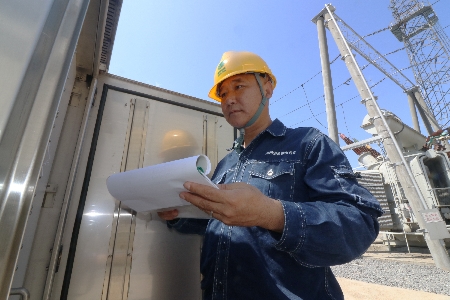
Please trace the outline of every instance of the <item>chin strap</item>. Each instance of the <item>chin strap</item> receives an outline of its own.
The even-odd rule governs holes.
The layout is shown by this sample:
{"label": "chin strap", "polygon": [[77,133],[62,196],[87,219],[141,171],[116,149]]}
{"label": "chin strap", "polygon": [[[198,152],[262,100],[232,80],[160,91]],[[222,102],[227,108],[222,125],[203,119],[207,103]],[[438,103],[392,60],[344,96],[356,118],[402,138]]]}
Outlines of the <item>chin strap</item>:
{"label": "chin strap", "polygon": [[247,123],[247,124],[243,126],[245,127],[239,128],[240,134],[240,136],[234,141],[232,149],[233,149],[239,154],[241,153],[242,149],[241,149],[244,141],[245,129],[246,128],[254,124],[261,114],[268,100],[268,98],[266,97],[264,92],[262,83],[260,79],[259,73],[252,73],[254,74],[256,79],[259,86],[262,97],[261,103],[260,104],[257,110],[253,116]]}

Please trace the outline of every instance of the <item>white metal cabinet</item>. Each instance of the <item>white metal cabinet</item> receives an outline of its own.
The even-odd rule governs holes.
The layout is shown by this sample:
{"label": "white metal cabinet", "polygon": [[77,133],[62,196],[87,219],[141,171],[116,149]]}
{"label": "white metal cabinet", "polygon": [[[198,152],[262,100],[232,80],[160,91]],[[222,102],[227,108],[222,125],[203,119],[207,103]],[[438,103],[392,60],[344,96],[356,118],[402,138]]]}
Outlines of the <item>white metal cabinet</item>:
{"label": "white metal cabinet", "polygon": [[[200,258],[201,237],[194,235],[184,235],[168,229],[164,221],[160,220],[156,213],[131,215],[126,208],[120,208],[115,200],[106,190],[106,179],[109,175],[126,169],[157,164],[172,159],[192,156],[202,153],[207,154],[211,159],[213,167],[227,153],[226,149],[231,146],[235,133],[220,114],[220,107],[216,104],[122,79],[109,75],[99,79],[99,90],[103,82],[110,85],[106,96],[98,97],[97,101],[104,97],[104,108],[96,122],[101,121],[98,137],[94,136],[92,145],[96,144],[95,156],[92,162],[92,173],[84,180],[89,184],[84,203],[84,207],[77,237],[76,248],[70,279],[68,299],[122,299],[122,295],[127,299],[201,299],[199,262]],[[169,143],[166,138],[174,133],[185,134],[188,138]],[[176,147],[182,150],[167,156],[167,149]]]}

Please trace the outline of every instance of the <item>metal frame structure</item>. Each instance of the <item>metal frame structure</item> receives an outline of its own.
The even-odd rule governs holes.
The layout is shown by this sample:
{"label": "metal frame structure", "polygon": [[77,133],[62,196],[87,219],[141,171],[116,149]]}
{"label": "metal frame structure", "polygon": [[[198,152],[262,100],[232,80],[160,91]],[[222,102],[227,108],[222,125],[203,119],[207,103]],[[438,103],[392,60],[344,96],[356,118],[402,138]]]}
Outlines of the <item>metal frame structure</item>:
{"label": "metal frame structure", "polygon": [[415,129],[420,132],[417,116],[415,108],[417,108],[420,114],[424,124],[429,134],[439,129],[439,125],[434,116],[424,101],[420,88],[414,83],[400,70],[391,63],[386,57],[378,51],[335,13],[335,18],[341,29],[342,33],[351,49],[355,51],[399,86],[408,96],[409,103],[414,126]]}
{"label": "metal frame structure", "polygon": [[[356,86],[359,93],[378,134],[382,139],[383,145],[389,159],[396,173],[406,195],[416,215],[428,208],[425,200],[421,192],[408,163],[404,156],[402,151],[379,106],[361,70],[358,65],[349,45],[339,26],[334,13],[335,9],[331,4],[327,4],[323,10],[313,19],[314,24],[322,16],[326,22],[326,26],[332,35],[335,42]],[[424,237],[430,251],[437,266],[442,269],[446,270],[450,270],[450,258],[442,240],[431,239],[430,234],[424,230]],[[425,221],[420,217],[418,221],[420,228],[426,228]]]}
{"label": "metal frame structure", "polygon": [[431,5],[418,0],[390,0],[390,7],[395,21],[390,27],[391,31],[396,37],[400,41],[404,43],[414,74],[417,83],[421,88],[426,103],[430,111],[432,111],[436,119],[443,128],[450,122],[450,40],[441,27],[438,22],[438,18]]}

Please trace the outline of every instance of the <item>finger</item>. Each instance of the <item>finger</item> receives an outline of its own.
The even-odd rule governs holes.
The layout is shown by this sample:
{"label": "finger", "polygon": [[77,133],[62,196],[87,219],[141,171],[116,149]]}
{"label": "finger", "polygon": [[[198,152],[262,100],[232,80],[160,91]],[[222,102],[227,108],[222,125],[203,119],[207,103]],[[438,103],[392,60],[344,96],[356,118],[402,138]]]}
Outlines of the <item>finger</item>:
{"label": "finger", "polygon": [[178,211],[177,209],[173,209],[173,210],[158,212],[158,216],[162,219],[167,220],[172,220],[178,217]]}
{"label": "finger", "polygon": [[220,212],[222,204],[218,203],[202,197],[196,194],[188,192],[182,192],[179,197],[194,205],[204,211],[208,213],[212,211],[216,212]]}
{"label": "finger", "polygon": [[193,194],[196,194],[205,199],[207,199],[211,201],[221,203],[223,198],[221,193],[219,189],[205,185],[195,183],[191,182],[185,182],[184,186],[187,190]]}
{"label": "finger", "polygon": [[216,185],[218,186],[220,190],[232,190],[246,188],[250,187],[250,185],[246,183],[242,182],[238,182],[236,183],[224,184],[220,184]]}

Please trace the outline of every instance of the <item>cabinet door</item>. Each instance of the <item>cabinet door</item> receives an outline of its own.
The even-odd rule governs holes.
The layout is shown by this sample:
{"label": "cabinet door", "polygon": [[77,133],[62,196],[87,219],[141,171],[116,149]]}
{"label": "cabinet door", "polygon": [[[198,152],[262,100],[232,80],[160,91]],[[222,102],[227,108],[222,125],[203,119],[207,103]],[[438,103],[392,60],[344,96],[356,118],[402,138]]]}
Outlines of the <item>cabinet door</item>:
{"label": "cabinet door", "polygon": [[168,229],[165,223],[153,212],[136,214],[128,208],[124,207],[109,194],[106,187],[106,178],[115,173],[201,154],[210,155],[213,169],[224,155],[233,142],[233,130],[226,122],[223,117],[208,113],[203,109],[196,110],[194,106],[187,107],[142,97],[137,97],[132,94],[109,89],[104,108],[87,192],[70,282],[69,299],[201,299],[200,279],[200,254],[202,238],[196,235],[185,235]]}

